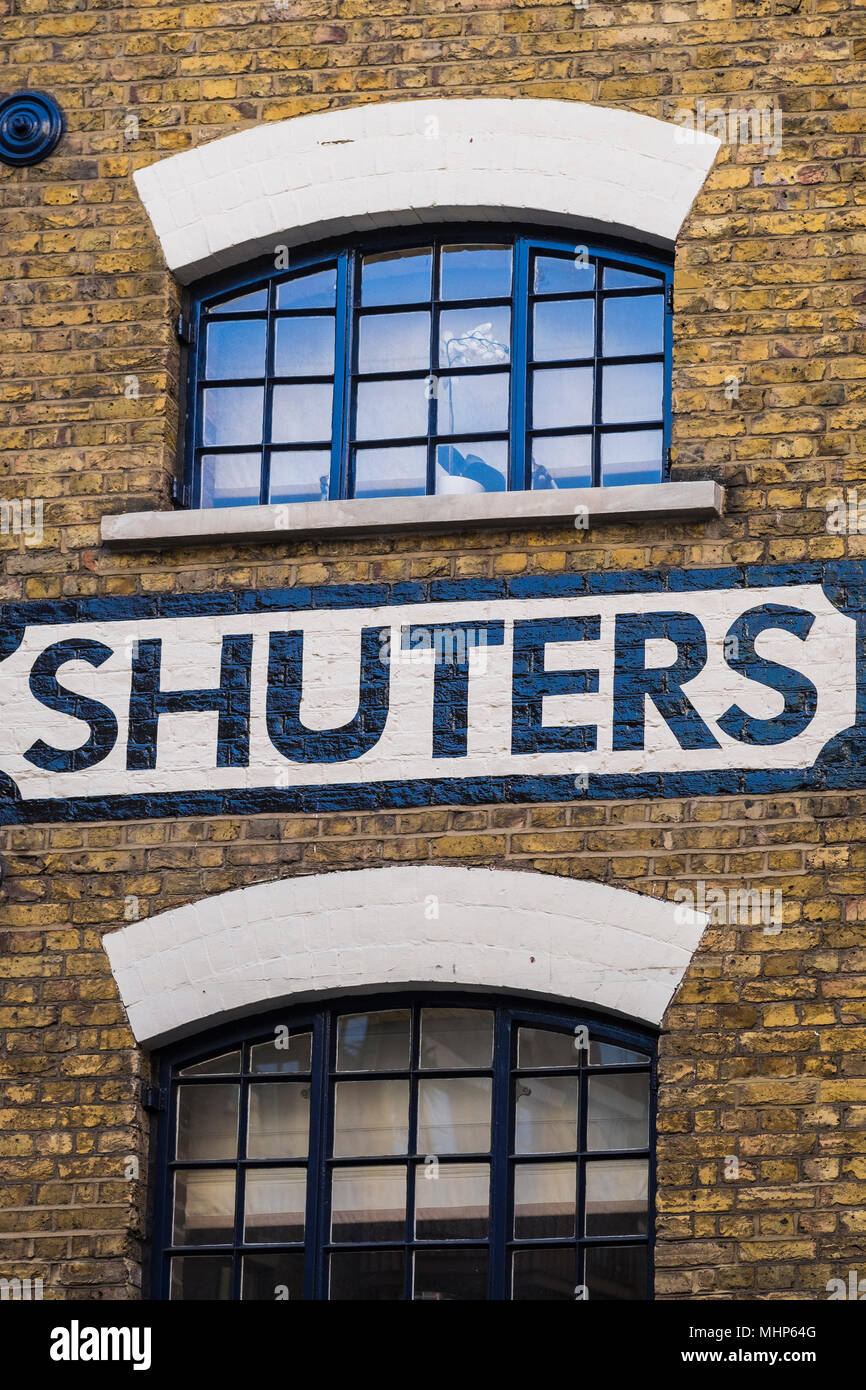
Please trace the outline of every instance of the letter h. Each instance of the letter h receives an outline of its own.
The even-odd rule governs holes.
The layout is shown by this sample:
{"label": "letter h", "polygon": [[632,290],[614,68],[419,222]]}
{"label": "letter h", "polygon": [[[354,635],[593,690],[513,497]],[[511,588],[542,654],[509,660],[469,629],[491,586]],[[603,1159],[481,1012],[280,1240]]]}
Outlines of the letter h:
{"label": "letter h", "polygon": [[248,635],[222,637],[220,683],[216,689],[161,690],[161,638],[140,640],[133,654],[126,766],[128,770],[151,770],[156,767],[158,722],[161,714],[217,711],[218,717],[216,767],[245,767],[249,763],[250,673],[252,650],[252,637]]}

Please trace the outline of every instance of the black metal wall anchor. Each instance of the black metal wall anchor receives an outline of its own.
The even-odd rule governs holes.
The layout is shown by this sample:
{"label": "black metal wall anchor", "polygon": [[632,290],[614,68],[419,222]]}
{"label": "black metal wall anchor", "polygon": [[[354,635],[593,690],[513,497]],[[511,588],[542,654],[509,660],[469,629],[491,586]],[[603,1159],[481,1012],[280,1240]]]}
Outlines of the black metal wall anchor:
{"label": "black metal wall anchor", "polygon": [[0,162],[13,166],[29,166],[44,160],[56,147],[65,129],[65,123],[62,109],[53,97],[41,91],[29,90],[11,94],[0,101]]}

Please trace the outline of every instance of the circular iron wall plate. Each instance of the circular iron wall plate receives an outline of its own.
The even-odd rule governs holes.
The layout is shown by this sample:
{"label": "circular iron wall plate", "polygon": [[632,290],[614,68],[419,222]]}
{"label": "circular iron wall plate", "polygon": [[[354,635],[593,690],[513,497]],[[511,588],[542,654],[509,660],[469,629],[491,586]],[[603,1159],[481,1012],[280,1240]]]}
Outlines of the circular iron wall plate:
{"label": "circular iron wall plate", "polygon": [[11,166],[27,166],[35,164],[46,158],[56,147],[64,131],[64,118],[59,104],[49,94],[32,90],[14,93],[0,101],[0,161]]}

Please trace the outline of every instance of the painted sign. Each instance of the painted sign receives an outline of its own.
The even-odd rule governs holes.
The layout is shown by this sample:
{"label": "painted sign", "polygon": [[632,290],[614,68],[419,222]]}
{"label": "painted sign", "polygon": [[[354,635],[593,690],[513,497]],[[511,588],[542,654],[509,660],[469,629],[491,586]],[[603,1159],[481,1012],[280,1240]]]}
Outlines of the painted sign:
{"label": "painted sign", "polygon": [[858,752],[861,605],[866,603],[866,566],[850,565],[577,575],[511,580],[281,590],[24,605],[4,610],[0,654],[2,819],[24,821],[378,807],[451,803],[719,793],[865,784],[866,769]]}

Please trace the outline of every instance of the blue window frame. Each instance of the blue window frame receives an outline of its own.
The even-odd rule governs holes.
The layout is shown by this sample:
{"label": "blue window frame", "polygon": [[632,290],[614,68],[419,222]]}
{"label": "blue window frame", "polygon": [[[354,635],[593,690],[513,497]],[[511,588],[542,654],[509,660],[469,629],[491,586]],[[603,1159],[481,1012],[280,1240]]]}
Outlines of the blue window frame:
{"label": "blue window frame", "polygon": [[637,1300],[651,1298],[654,1159],[655,1040],[641,1029],[572,1010],[482,996],[436,994],[349,999],[249,1020],[165,1051],[160,1061],[161,1114],[153,1271],[154,1298],[225,1300]]}
{"label": "blue window frame", "polygon": [[665,475],[669,438],[671,261],[660,253],[646,255],[622,245],[503,229],[448,226],[288,253],[264,262],[201,283],[192,301],[184,499],[191,506],[214,507],[336,499],[590,486],[660,481]]}

